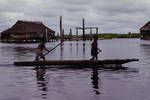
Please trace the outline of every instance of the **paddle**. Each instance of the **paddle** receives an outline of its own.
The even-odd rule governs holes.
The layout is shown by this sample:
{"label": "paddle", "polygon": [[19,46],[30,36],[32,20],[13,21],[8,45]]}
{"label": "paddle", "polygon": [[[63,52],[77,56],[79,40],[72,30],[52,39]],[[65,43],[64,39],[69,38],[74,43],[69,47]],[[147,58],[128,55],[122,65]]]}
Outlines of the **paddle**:
{"label": "paddle", "polygon": [[99,52],[98,50],[98,55],[101,51],[102,53],[102,50],[98,48]]}

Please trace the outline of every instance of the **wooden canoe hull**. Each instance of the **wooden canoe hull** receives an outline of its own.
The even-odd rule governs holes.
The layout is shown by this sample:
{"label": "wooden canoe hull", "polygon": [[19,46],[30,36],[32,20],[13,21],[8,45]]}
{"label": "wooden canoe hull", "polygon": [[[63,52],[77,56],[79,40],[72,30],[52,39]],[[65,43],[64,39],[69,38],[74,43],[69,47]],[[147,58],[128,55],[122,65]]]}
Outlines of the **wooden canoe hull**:
{"label": "wooden canoe hull", "polygon": [[54,65],[112,65],[110,64],[120,65],[134,61],[138,61],[138,59],[107,59],[105,60],[57,60],[43,61],[26,61],[14,62],[14,65],[19,66],[39,66]]}

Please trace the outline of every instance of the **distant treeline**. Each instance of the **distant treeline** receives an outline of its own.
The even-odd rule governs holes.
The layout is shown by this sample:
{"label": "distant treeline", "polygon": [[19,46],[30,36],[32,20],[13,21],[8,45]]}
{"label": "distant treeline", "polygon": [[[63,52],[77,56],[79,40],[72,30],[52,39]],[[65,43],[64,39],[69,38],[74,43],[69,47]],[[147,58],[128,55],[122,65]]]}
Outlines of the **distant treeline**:
{"label": "distant treeline", "polygon": [[[100,33],[102,34],[98,34],[98,38],[101,39],[107,39],[120,38],[140,38],[140,34],[138,33],[134,33],[124,34],[110,33]],[[77,36],[75,35],[70,35],[72,36],[68,35],[64,35],[64,39],[67,39],[72,40],[78,38],[78,39],[82,39],[83,38],[83,34],[82,36],[81,34]],[[90,40],[96,35],[94,34],[85,34],[85,38],[86,40]],[[57,35],[57,38],[60,38],[60,36],[58,37]]]}
{"label": "distant treeline", "polygon": [[99,34],[98,37],[103,39],[107,39],[118,38],[140,38],[140,34],[136,33],[128,34],[122,34],[108,33],[102,33],[104,34]]}

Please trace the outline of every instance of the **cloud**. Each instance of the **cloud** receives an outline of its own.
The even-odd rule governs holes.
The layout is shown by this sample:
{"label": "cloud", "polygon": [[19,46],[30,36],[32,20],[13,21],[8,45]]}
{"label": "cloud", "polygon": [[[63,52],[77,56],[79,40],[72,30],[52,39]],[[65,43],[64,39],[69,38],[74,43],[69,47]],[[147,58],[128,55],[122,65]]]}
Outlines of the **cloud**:
{"label": "cloud", "polygon": [[148,0],[96,0],[0,0],[0,31],[2,31],[10,27],[18,20],[26,20],[41,21],[45,24],[53,29],[57,32],[59,32],[59,16],[63,16],[63,22],[64,28],[66,31],[66,33],[69,33],[69,29],[71,28],[75,30],[75,27],[83,25],[82,24],[82,18],[86,18],[85,19],[86,26],[95,26],[100,28],[100,32],[102,33],[106,32],[127,33],[130,31],[133,32],[139,32],[139,28],[148,21],[150,20],[149,16],[150,10],[150,1]]}

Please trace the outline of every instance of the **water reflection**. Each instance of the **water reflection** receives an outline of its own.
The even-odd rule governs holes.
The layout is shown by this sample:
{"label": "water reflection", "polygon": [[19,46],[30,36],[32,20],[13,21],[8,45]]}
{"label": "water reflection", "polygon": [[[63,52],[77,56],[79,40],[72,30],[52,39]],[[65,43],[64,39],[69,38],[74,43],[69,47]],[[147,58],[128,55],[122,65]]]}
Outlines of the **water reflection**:
{"label": "water reflection", "polygon": [[74,56],[72,54],[72,43],[70,43],[70,57]]}
{"label": "water reflection", "polygon": [[63,57],[64,49],[64,45],[63,42],[60,46],[60,58],[62,61]]}
{"label": "water reflection", "polygon": [[92,69],[91,78],[92,83],[95,94],[100,94],[99,89],[99,82],[98,71],[98,67],[97,69],[96,67]]}
{"label": "water reflection", "polygon": [[[1,98],[8,97],[12,99],[11,96],[15,96],[24,95],[28,100],[33,99],[39,100],[43,100],[42,98],[49,100],[51,99],[54,100],[84,100],[82,99],[89,100],[99,100],[99,99],[103,100],[107,100],[111,99],[120,100],[121,98],[129,100],[130,99],[136,100],[140,100],[144,97],[148,98],[149,89],[150,70],[143,67],[146,67],[134,63],[123,65],[132,68],[138,68],[136,69],[130,69],[113,71],[109,70],[99,71],[99,69],[95,68],[85,71],[82,69],[77,70],[75,69],[58,69],[54,68],[54,70],[49,70],[41,68],[34,70],[35,74],[27,68],[21,68],[16,67],[12,69],[12,64],[9,69],[8,67],[0,67],[1,75],[0,79],[2,80],[0,84],[3,91],[1,91],[0,96],[1,100],[5,100]],[[119,58],[127,58],[136,57],[140,53],[132,51],[139,51],[143,54],[139,58],[143,57],[146,58],[150,56],[150,51],[149,46],[139,46],[138,43],[131,43],[125,42],[128,40],[124,40],[123,44],[120,44],[120,40],[116,41],[117,40],[100,40],[99,43],[102,48],[103,52],[101,54],[101,59],[114,58],[112,59]],[[82,54],[86,55],[85,59],[87,59],[90,54],[90,47],[86,41],[85,47],[82,41],[74,42],[72,40],[72,46],[65,42],[65,45],[60,45],[62,46],[56,48],[53,52],[51,52],[50,56],[47,56],[47,60],[52,59],[68,59],[69,55],[73,55],[71,59],[82,59]],[[29,51],[26,47],[19,48],[15,46],[1,46],[0,48],[1,54],[1,64],[5,61],[11,62],[17,59],[17,61],[21,59],[24,61],[28,60],[32,61],[35,56],[35,52],[33,55],[33,51]],[[29,49],[34,49],[37,45],[32,44]],[[53,46],[50,42],[48,47],[54,47]],[[19,91],[25,90],[23,93]],[[150,64],[147,64],[148,69]],[[19,79],[14,77],[19,76]],[[98,98],[95,98],[95,94]],[[22,71],[25,72],[26,73],[22,73]],[[120,90],[125,90],[121,92]],[[148,58],[147,61],[150,61]],[[138,70],[139,67],[140,73]],[[50,77],[50,81],[48,77]],[[142,90],[143,92],[139,92]],[[118,53],[119,50],[119,55]],[[20,70],[17,69],[22,69]],[[92,92],[91,90],[92,87]]]}
{"label": "water reflection", "polygon": [[85,48],[85,42],[83,42],[83,59],[85,59],[85,51],[86,53]]}
{"label": "water reflection", "polygon": [[77,40],[76,47],[76,57],[78,57],[79,49],[78,42]]}
{"label": "water reflection", "polygon": [[143,45],[145,44],[141,45],[140,44],[141,49],[143,52],[144,53],[149,56],[150,54],[150,45],[145,45],[147,44]]}
{"label": "water reflection", "polygon": [[5,60],[11,61],[15,59],[16,60],[22,60],[31,59],[34,55],[35,57],[35,55],[34,51],[35,53],[35,48],[31,47],[26,47],[12,46],[3,46],[1,47],[0,48],[1,55],[2,61],[0,62],[3,62]]}
{"label": "water reflection", "polygon": [[150,62],[150,44],[141,44],[140,46],[142,53],[141,52],[141,57],[144,63],[145,62],[147,64],[149,64]]}
{"label": "water reflection", "polygon": [[47,85],[48,83],[45,77],[46,73],[46,68],[43,67],[45,66],[38,66],[35,68],[36,72],[37,84],[39,88],[39,90],[41,90],[42,91],[41,96],[42,94],[42,98],[46,99],[47,97],[47,93],[48,89]]}

